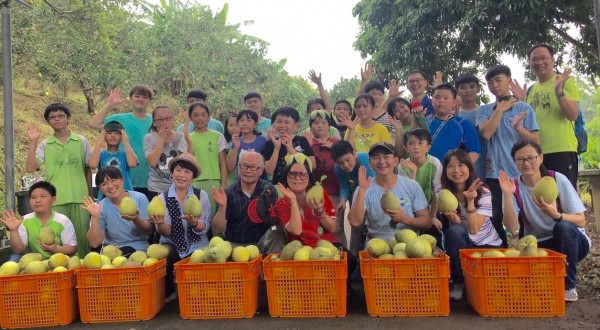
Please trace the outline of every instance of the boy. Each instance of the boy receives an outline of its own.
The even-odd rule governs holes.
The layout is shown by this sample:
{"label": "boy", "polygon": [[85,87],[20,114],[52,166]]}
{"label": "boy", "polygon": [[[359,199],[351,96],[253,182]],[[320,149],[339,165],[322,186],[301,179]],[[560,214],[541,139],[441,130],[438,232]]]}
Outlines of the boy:
{"label": "boy", "polygon": [[262,134],[265,135],[271,127],[272,123],[272,119],[267,118],[263,117],[261,112],[263,105],[262,99],[260,94],[255,92],[250,92],[244,96],[243,103],[245,109],[249,109],[254,111],[258,115],[259,119],[256,130]]}
{"label": "boy", "polygon": [[477,117],[477,127],[486,142],[487,155],[485,181],[492,194],[493,215],[492,221],[503,242],[503,246],[507,246],[506,236],[502,223],[502,192],[499,185],[498,178],[499,170],[503,170],[512,178],[521,175],[510,153],[513,146],[520,138],[539,142],[538,127],[533,109],[530,105],[519,100],[512,96],[510,91],[511,73],[510,68],[504,65],[498,65],[489,69],[485,76],[490,91],[496,98],[496,102],[480,106]]}
{"label": "boy", "polygon": [[[106,123],[113,121],[117,121],[123,126],[138,160],[138,165],[130,171],[131,178],[134,190],[142,193],[148,196],[148,191],[147,187],[148,179],[148,175],[150,168],[145,156],[143,146],[144,138],[152,124],[152,116],[147,113],[147,109],[154,95],[153,90],[144,85],[136,85],[130,91],[130,103],[132,108],[131,112],[117,114],[107,117],[108,113],[116,106],[125,101],[121,90],[117,88],[110,92],[107,102],[101,109],[88,123],[91,128],[97,130],[101,130]],[[125,149],[122,144],[119,149]]]}
{"label": "boy", "polygon": [[[19,257],[26,252],[33,252],[42,254],[45,260],[55,253],[62,253],[66,255],[73,255],[77,250],[77,242],[73,225],[69,219],[64,215],[52,210],[52,206],[56,199],[56,188],[48,182],[44,181],[40,181],[31,186],[28,193],[31,208],[33,212],[19,218],[15,215],[14,211],[3,210],[1,221],[10,232],[10,245],[12,252],[16,254],[9,259],[17,262]],[[40,234],[44,228],[51,228],[55,234],[54,238],[55,242],[51,244],[45,244],[39,240]]]}
{"label": "boy", "polygon": [[[480,81],[474,74],[462,74],[455,80],[455,86],[458,96],[461,100],[461,105],[458,111],[458,116],[468,121],[475,126],[477,114],[479,108],[479,104],[477,100],[478,94],[480,91]],[[485,170],[486,152],[485,141],[478,130],[477,133],[481,149],[480,156],[474,164],[477,177],[482,179],[485,178]]]}
{"label": "boy", "polygon": [[77,252],[80,257],[84,257],[88,251],[88,245],[86,234],[89,227],[90,215],[81,208],[83,197],[91,195],[91,172],[87,164],[91,155],[91,151],[87,139],[70,131],[68,125],[71,113],[67,106],[59,103],[49,105],[44,111],[44,118],[54,131],[53,135],[38,144],[41,134],[40,128],[34,125],[30,126],[28,130],[29,146],[26,163],[27,172],[35,172],[43,163],[45,167],[45,174],[46,180],[56,187],[60,187],[57,193],[53,211],[64,214],[73,223],[77,239]]}
{"label": "boy", "polygon": [[440,160],[444,159],[446,152],[457,148],[461,148],[466,150],[474,163],[478,159],[480,151],[480,146],[475,128],[472,124],[460,117],[456,117],[452,112],[456,103],[456,91],[451,85],[445,84],[441,84],[434,89],[433,98],[434,116],[429,117],[428,129],[432,136],[430,154]]}
{"label": "boy", "polygon": [[[195,103],[199,103],[198,102],[207,104],[208,96],[204,91],[198,89],[194,89],[189,91],[187,95],[187,103],[188,107]],[[208,129],[220,132],[222,134],[224,134],[224,128],[223,124],[219,121],[211,117],[207,125]],[[188,128],[188,132],[194,132],[194,124],[190,121]],[[180,124],[177,129],[178,132],[181,132],[183,130],[184,124]]]}
{"label": "boy", "polygon": [[[345,220],[338,215],[345,214],[346,201],[352,203],[352,196],[358,183],[358,173],[361,166],[366,168],[368,177],[373,178],[375,174],[369,164],[368,152],[358,152],[354,151],[353,147],[348,141],[342,140],[334,143],[331,148],[331,156],[335,163],[334,167],[334,171],[340,187],[340,201],[336,207],[336,213],[340,219]],[[366,225],[358,228],[351,227],[350,245],[349,250],[356,256],[361,248],[362,249],[366,232]]]}
{"label": "boy", "polygon": [[[349,213],[349,221],[352,226],[358,227],[365,223],[368,230],[367,238],[380,238],[387,241],[392,238],[398,229],[409,228],[415,230],[424,230],[430,228],[431,224],[427,203],[424,193],[416,181],[394,174],[394,170],[399,165],[399,159],[396,155],[394,146],[388,143],[381,142],[372,146],[369,152],[369,162],[375,173],[375,179],[367,179],[367,168],[360,166],[358,177],[359,184],[354,194],[354,200]],[[387,190],[399,197],[402,207],[398,210],[382,210],[380,202],[381,197]]]}
{"label": "boy", "polygon": [[313,151],[307,138],[300,136],[294,134],[298,128],[298,123],[300,119],[298,111],[291,107],[288,106],[277,109],[272,115],[271,120],[273,123],[273,128],[268,131],[268,140],[262,153],[265,160],[265,170],[268,175],[272,176],[271,182],[276,185],[286,179],[281,176],[281,172],[286,165],[285,156],[289,154],[292,155],[298,153],[302,153],[309,157],[312,163],[312,167],[315,168],[316,163]]}
{"label": "boy", "polygon": [[[121,124],[116,121],[111,121],[105,125],[101,132],[100,136],[89,160],[88,164],[91,169],[104,168],[110,166],[114,166],[118,168],[122,174],[124,183],[123,184],[125,190],[133,190],[130,174],[130,168],[137,167],[138,161],[136,156],[128,141],[128,138]],[[103,199],[103,194],[99,190],[98,200]],[[119,150],[119,146],[122,141],[125,150]],[[103,150],[100,149],[105,141],[107,148]]]}

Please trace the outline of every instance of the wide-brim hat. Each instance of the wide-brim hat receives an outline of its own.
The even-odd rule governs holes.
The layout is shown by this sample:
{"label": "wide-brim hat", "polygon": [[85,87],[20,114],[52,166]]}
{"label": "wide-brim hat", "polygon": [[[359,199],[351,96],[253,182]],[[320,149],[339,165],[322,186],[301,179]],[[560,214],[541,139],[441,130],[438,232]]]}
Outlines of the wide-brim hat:
{"label": "wide-brim hat", "polygon": [[189,164],[192,168],[194,173],[193,174],[193,178],[195,178],[199,176],[201,172],[201,169],[199,165],[195,156],[188,152],[185,152],[170,160],[168,164],[168,167],[171,173],[173,172],[175,166],[180,163],[184,162]]}

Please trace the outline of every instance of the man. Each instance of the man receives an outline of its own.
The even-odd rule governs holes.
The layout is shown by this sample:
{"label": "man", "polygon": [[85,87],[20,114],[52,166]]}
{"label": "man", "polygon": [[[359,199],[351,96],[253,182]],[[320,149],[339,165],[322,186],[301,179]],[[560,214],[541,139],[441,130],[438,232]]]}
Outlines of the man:
{"label": "man", "polygon": [[[187,93],[187,101],[188,107],[195,103],[199,103],[198,102],[207,104],[208,99],[208,95],[203,91],[198,89],[194,89]],[[222,123],[214,118],[210,118],[209,122],[207,124],[207,128],[224,134],[224,127]],[[188,132],[193,132],[195,127],[191,121],[188,127]],[[184,124],[180,124],[177,129],[178,132],[182,132]],[[188,113],[187,109],[185,112]]]}
{"label": "man", "polygon": [[[376,174],[374,179],[367,179],[367,169],[362,166],[359,170],[359,185],[354,194],[354,199],[348,216],[350,224],[354,227],[358,227],[365,223],[368,231],[367,237],[388,240],[392,238],[398,229],[409,228],[417,231],[428,229],[431,225],[428,206],[425,195],[417,182],[408,178],[394,174],[394,170],[398,166],[400,159],[396,156],[394,146],[388,143],[380,142],[371,147],[369,153],[369,164]],[[389,191],[400,198],[401,208],[397,210],[382,210],[380,202],[382,194]]]}
{"label": "man", "polygon": [[[475,126],[477,114],[480,106],[477,99],[480,91],[480,81],[474,74],[461,74],[455,81],[455,88],[457,92],[457,98],[460,98],[461,102],[457,116],[458,116],[466,120]],[[478,138],[480,143],[481,151],[479,158],[474,164],[474,167],[478,178],[485,178],[485,166],[486,156],[485,141],[478,130]]]}
{"label": "man", "polygon": [[87,140],[82,136],[70,131],[68,125],[71,117],[71,113],[67,106],[59,103],[49,105],[45,110],[44,118],[54,131],[53,135],[38,144],[41,134],[40,128],[33,125],[28,128],[29,146],[26,163],[26,171],[31,173],[37,170],[40,166],[44,164],[46,180],[57,188],[56,200],[52,209],[56,212],[63,214],[73,223],[77,240],[77,252],[80,257],[84,257],[88,251],[88,242],[86,236],[89,226],[90,216],[88,212],[81,208],[83,201],[83,197],[91,195],[91,172],[87,164],[91,154],[91,150]]}
{"label": "man", "polygon": [[266,189],[270,190],[270,204],[274,205],[277,200],[277,192],[274,186],[270,182],[261,180],[260,177],[264,169],[264,160],[261,154],[253,151],[240,152],[238,169],[239,177],[236,182],[226,188],[224,192],[215,191],[215,201],[219,204],[219,209],[212,220],[212,227],[215,232],[224,232],[226,240],[243,245],[256,244],[259,240],[271,226],[272,224],[264,222],[256,223],[249,218],[249,206],[252,201],[260,197]]}
{"label": "man", "polygon": [[272,121],[269,118],[263,117],[261,112],[263,107],[263,103],[262,98],[260,94],[255,92],[250,92],[244,96],[243,102],[244,106],[244,109],[248,109],[253,111],[257,114],[259,118],[256,129],[259,132],[264,135],[266,135],[267,130],[271,128]]}
{"label": "man", "polygon": [[[407,88],[411,94],[412,97],[410,101],[412,110],[419,113],[424,117],[433,115],[434,111],[432,101],[426,94],[426,89],[429,85],[424,72],[419,70],[411,70],[406,77]],[[442,73],[438,70],[433,79],[433,84],[431,87],[435,88],[442,83]]]}
{"label": "man", "polygon": [[527,53],[530,68],[536,76],[537,80],[528,90],[525,84],[522,88],[515,80],[511,85],[513,93],[518,99],[523,99],[533,107],[539,127],[540,144],[544,155],[543,163],[546,168],[557,171],[565,175],[577,190],[578,167],[577,162],[577,139],[574,132],[573,125],[579,114],[579,91],[574,79],[570,76],[571,70],[567,69],[560,75],[554,71],[555,62],[554,55],[554,48],[546,44],[536,44]]}
{"label": "man", "polygon": [[[152,116],[147,113],[147,109],[153,97],[154,93],[148,86],[140,85],[136,85],[130,91],[130,103],[132,108],[131,112],[115,114],[107,117],[108,113],[116,106],[125,101],[121,90],[117,88],[111,91],[106,104],[102,107],[100,111],[89,120],[88,125],[93,129],[100,130],[108,123],[112,121],[118,121],[123,127],[125,132],[129,138],[130,145],[135,153],[138,160],[138,166],[131,169],[130,174],[134,190],[142,193],[148,196],[149,194],[147,187],[148,179],[148,174],[150,169],[144,153],[144,138],[153,122]],[[123,143],[119,149],[124,149]]]}

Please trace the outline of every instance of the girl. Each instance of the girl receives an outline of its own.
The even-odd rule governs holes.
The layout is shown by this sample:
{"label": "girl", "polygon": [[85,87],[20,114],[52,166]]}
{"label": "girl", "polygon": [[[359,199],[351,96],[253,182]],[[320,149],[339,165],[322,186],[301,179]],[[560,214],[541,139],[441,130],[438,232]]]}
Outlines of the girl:
{"label": "girl", "polygon": [[[567,178],[562,173],[547,170],[543,164],[542,150],[539,144],[533,141],[523,139],[516,142],[512,148],[511,154],[521,175],[516,178],[510,179],[504,170],[499,172],[499,182],[503,197],[503,205],[504,209],[503,222],[509,231],[522,237],[526,235],[534,235],[538,241],[538,247],[551,249],[567,256],[567,276],[565,280],[565,300],[570,301],[575,301],[579,298],[576,289],[576,264],[586,257],[591,246],[591,242],[585,231],[585,207],[576,191]],[[532,189],[543,176],[553,176],[558,187],[558,199],[554,201],[547,201],[533,197]]]}
{"label": "girl", "polygon": [[372,117],[373,109],[375,105],[375,101],[371,95],[367,94],[361,94],[355,99],[354,108],[356,115],[356,119],[345,118],[341,123],[348,127],[345,135],[345,139],[354,145],[355,150],[358,152],[368,152],[371,146],[378,142],[382,142],[393,143],[389,132],[385,126],[375,121]]}
{"label": "girl", "polygon": [[347,127],[341,123],[341,120],[346,119],[354,119],[354,113],[353,115],[352,105],[346,100],[339,100],[335,103],[333,112],[334,120],[332,124],[339,132],[342,137],[346,134]]}
{"label": "girl", "polygon": [[[331,153],[331,147],[333,143],[339,140],[328,136],[331,120],[330,114],[324,110],[315,110],[309,116],[309,124],[312,134],[311,147],[314,153],[316,160],[316,166],[313,175],[315,181],[321,181],[322,186],[328,193],[334,205],[337,206],[340,200],[340,188],[334,170],[335,161],[333,159]],[[336,222],[336,226],[334,234],[337,239],[345,246],[347,246],[347,241],[344,232],[343,215]],[[323,176],[327,177],[322,182],[321,179]]]}
{"label": "girl", "polygon": [[188,151],[188,144],[183,132],[177,132],[175,129],[173,112],[168,106],[160,105],[155,108],[152,113],[152,125],[149,132],[144,138],[144,152],[150,168],[148,184],[149,196],[154,197],[168,189],[173,181],[172,176],[168,168],[169,161],[184,152]]}
{"label": "girl", "polygon": [[227,183],[228,186],[235,182],[237,172],[234,167],[234,169],[229,171],[229,160],[233,157],[237,157],[237,155],[231,152],[233,148],[232,139],[233,136],[239,136],[239,129],[237,123],[237,112],[232,112],[230,116],[227,119],[225,123],[224,137],[229,147],[230,151],[227,156],[227,166],[228,170]]}
{"label": "girl", "polygon": [[[328,109],[326,110],[324,99],[316,98],[308,101],[307,106],[307,114],[310,116],[313,112],[318,111],[323,111],[329,114],[332,112]],[[334,127],[330,125],[327,132],[327,137],[332,137],[338,140],[341,138],[338,130]],[[303,131],[301,135],[306,137],[310,142],[313,137],[310,127]]]}
{"label": "girl", "polygon": [[467,248],[481,248],[490,247],[497,248],[501,246],[502,242],[491,221],[492,212],[491,193],[476,176],[468,153],[461,149],[455,149],[448,152],[444,159],[441,180],[442,187],[452,192],[459,202],[459,206],[456,210],[444,213],[442,217],[444,224],[435,218],[432,225],[443,231],[445,239],[445,247],[450,258],[452,285],[450,289],[450,298],[455,301],[464,299],[464,277],[462,273],[459,250]]}
{"label": "girl", "polygon": [[[236,172],[240,152],[241,153],[250,150],[260,153],[264,150],[267,139],[256,130],[258,120],[258,116],[253,110],[243,110],[237,115],[236,120],[239,130],[239,134],[232,136],[232,144],[231,155],[227,162],[227,170]],[[236,178],[239,177],[236,173]]]}
{"label": "girl", "polygon": [[[227,183],[227,157],[228,146],[224,137],[221,133],[208,129],[207,124],[210,119],[210,111],[208,106],[203,103],[199,102],[191,105],[188,111],[189,116],[194,125],[194,131],[190,135],[193,153],[202,169],[198,176],[194,178],[193,186],[208,192],[212,192],[213,188],[226,187]],[[209,195],[212,210],[215,210],[215,203],[213,198]]]}
{"label": "girl", "polygon": [[420,115],[412,111],[410,107],[410,103],[405,99],[401,97],[397,97],[391,100],[390,100],[387,106],[387,111],[391,125],[395,128],[396,133],[395,138],[395,143],[397,151],[402,158],[406,158],[408,156],[404,147],[405,142],[403,141],[403,137],[410,129],[419,127],[422,128],[427,129],[427,124],[424,118]]}

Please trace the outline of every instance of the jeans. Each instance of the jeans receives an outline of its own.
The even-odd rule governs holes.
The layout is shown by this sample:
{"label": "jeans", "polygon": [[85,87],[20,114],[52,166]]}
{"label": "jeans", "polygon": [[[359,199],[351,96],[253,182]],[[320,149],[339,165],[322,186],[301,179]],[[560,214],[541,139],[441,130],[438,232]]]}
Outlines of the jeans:
{"label": "jeans", "polygon": [[464,278],[462,270],[459,250],[469,248],[471,244],[468,235],[467,229],[461,224],[450,224],[444,231],[446,252],[450,258],[450,264],[451,278],[454,284],[464,283]]}
{"label": "jeans", "polygon": [[590,247],[587,238],[580,232],[575,224],[567,221],[559,221],[554,225],[552,238],[538,243],[538,247],[543,248],[547,248],[566,255],[567,263],[567,276],[565,280],[565,289],[569,290],[575,288],[577,283],[576,276],[576,267],[577,263],[584,259],[589,252]]}
{"label": "jeans", "polygon": [[507,242],[507,236],[503,224],[503,205],[502,192],[499,183],[498,179],[486,179],[485,181],[491,193],[492,197],[492,214],[491,221],[500,238],[502,241],[502,247],[508,247]]}

